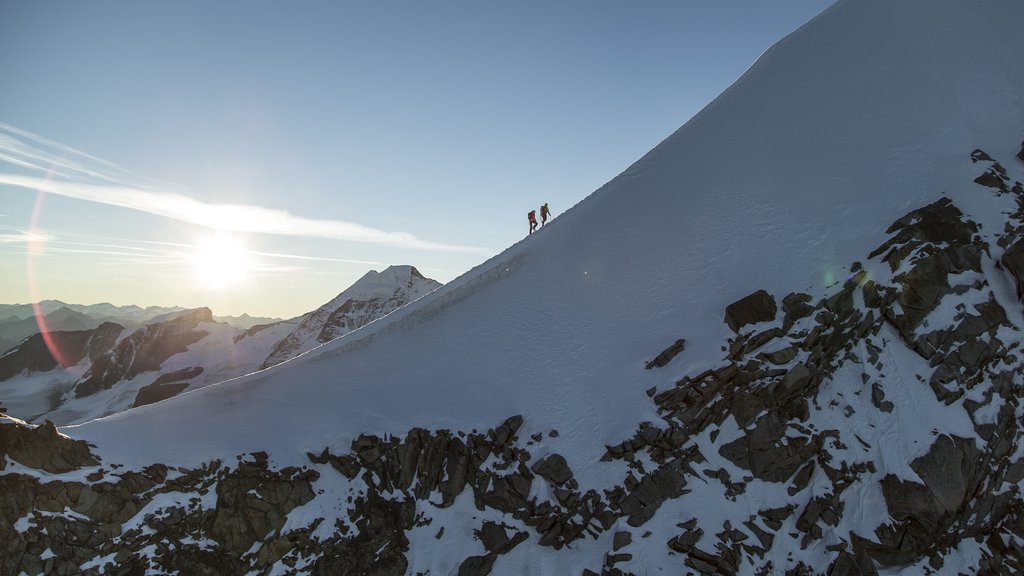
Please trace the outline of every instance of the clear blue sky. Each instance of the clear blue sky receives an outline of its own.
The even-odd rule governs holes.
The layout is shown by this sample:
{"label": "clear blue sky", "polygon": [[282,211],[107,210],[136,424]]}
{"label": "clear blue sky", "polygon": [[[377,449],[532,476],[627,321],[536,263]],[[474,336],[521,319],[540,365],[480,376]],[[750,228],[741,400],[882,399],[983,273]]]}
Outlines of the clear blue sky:
{"label": "clear blue sky", "polygon": [[454,2],[3,2],[0,13],[0,303],[52,298],[78,303],[211,306],[216,314],[295,316],[327,301],[367,271],[391,264],[411,264],[444,283],[525,236],[527,211],[549,201],[555,216],[592,192],[670,134],[742,74],[765,49],[827,7],[831,1],[483,2]]}

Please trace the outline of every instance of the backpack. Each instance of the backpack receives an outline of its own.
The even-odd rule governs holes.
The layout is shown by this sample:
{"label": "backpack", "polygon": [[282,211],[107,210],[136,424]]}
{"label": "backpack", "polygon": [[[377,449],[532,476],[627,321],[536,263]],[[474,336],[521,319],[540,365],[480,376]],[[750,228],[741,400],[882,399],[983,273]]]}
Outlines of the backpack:
{"label": "backpack", "polygon": [[529,220],[531,220],[532,221],[536,219],[536,211],[532,210],[531,210],[528,215]]}

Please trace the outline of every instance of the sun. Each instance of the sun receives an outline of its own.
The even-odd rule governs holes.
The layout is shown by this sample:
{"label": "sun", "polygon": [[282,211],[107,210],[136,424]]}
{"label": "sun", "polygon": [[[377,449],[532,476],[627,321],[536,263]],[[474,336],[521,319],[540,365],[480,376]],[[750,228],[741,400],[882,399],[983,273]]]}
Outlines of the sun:
{"label": "sun", "polygon": [[193,260],[196,275],[198,280],[212,289],[219,290],[234,286],[242,282],[247,278],[250,266],[249,254],[239,240],[226,235],[219,235],[206,238],[196,244]]}

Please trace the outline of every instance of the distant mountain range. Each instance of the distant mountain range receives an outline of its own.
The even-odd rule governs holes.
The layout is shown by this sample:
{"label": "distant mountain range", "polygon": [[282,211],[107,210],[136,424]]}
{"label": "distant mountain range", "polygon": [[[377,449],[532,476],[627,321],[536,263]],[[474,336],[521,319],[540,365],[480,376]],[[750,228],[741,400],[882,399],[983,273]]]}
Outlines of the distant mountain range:
{"label": "distant mountain range", "polygon": [[[6,351],[27,337],[42,331],[41,324],[49,331],[85,330],[95,328],[106,322],[113,322],[128,328],[135,328],[160,315],[186,310],[181,307],[167,307],[153,306],[144,308],[133,305],[119,306],[108,303],[86,305],[65,303],[59,300],[44,300],[34,304],[0,304],[0,352]],[[282,320],[278,318],[255,317],[244,314],[240,316],[215,316],[214,320],[247,330],[256,325],[273,323]],[[36,318],[36,308],[42,315],[42,323]]]}
{"label": "distant mountain range", "polygon": [[44,417],[60,424],[75,423],[142,405],[278,364],[375,320],[436,289],[441,284],[423,276],[413,266],[392,266],[382,272],[372,271],[319,309],[287,321],[246,316],[229,318],[214,316],[209,308],[195,309],[101,305],[81,306],[46,300],[38,305],[48,332],[40,334],[32,305],[4,305],[0,311],[11,319],[0,324],[21,339],[0,357],[0,397],[10,414],[31,421]]}

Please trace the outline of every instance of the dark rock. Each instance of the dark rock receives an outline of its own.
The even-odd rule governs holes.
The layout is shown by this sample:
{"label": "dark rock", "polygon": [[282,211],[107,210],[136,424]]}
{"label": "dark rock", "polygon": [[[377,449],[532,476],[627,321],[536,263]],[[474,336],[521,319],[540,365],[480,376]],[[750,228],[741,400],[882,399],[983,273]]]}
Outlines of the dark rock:
{"label": "dark rock", "polygon": [[642,525],[651,518],[664,501],[677,497],[683,494],[686,483],[685,477],[668,464],[660,467],[652,473],[645,475],[620,504],[620,509],[624,515],[628,516],[628,522],[630,526],[637,527]]}
{"label": "dark rock", "polygon": [[85,376],[76,386],[75,393],[78,398],[85,397],[110,388],[120,381],[130,379],[144,372],[159,370],[162,363],[173,355],[184,352],[188,346],[204,338],[209,333],[196,327],[203,322],[213,322],[212,313],[209,308],[200,308],[176,316],[172,319],[143,326],[116,344],[112,349],[96,359]]}
{"label": "dark rock", "polygon": [[788,330],[796,321],[811,315],[815,311],[815,307],[809,304],[812,299],[810,295],[803,293],[799,293],[793,292],[784,297],[782,306],[784,314],[784,319],[783,326],[784,330]]}
{"label": "dark rock", "polygon": [[44,372],[52,370],[58,366],[73,366],[87,357],[94,359],[111,348],[124,328],[117,324],[107,322],[94,329],[89,330],[48,332],[45,339],[42,334],[37,333],[29,337],[0,357],[0,382],[23,372]]}
{"label": "dark rock", "polygon": [[230,553],[240,556],[271,532],[282,528],[291,510],[310,501],[314,496],[311,484],[319,475],[316,471],[287,468],[277,471],[267,470],[265,458],[258,458],[255,463],[241,462],[237,470],[230,472],[217,485],[217,505],[210,528],[210,535]]}
{"label": "dark rock", "polygon": [[143,387],[139,389],[132,407],[137,407],[155,403],[174,396],[186,389],[190,385],[186,383],[160,384],[155,382],[154,383]]}
{"label": "dark rock", "polygon": [[459,567],[457,574],[460,576],[487,576],[490,574],[497,556],[494,552],[481,556],[472,556],[465,559]]}
{"label": "dark rock", "polygon": [[43,424],[33,428],[19,421],[0,416],[0,470],[4,469],[6,457],[12,459],[27,467],[57,474],[69,472],[87,466],[95,466],[100,463],[91,453],[88,445],[85,441],[72,439],[59,433],[51,421],[47,421]]}
{"label": "dark rock", "polygon": [[679,339],[669,347],[660,353],[651,361],[646,364],[645,368],[650,369],[654,367],[663,367],[669,363],[672,359],[685,349],[685,339]]}
{"label": "dark rock", "polygon": [[774,298],[764,290],[760,290],[726,306],[725,322],[734,332],[738,333],[741,327],[750,324],[774,320],[777,312],[777,308]]}
{"label": "dark rock", "polygon": [[806,488],[809,484],[815,470],[815,465],[813,461],[802,467],[793,479],[792,485],[787,489],[788,493],[792,496]]}
{"label": "dark rock", "polygon": [[778,402],[783,403],[797,396],[802,395],[807,388],[815,381],[815,375],[806,365],[801,363],[789,370],[776,389],[775,396]]}
{"label": "dark rock", "polygon": [[971,439],[940,435],[930,449],[928,453],[914,460],[910,465],[924,483],[905,481],[893,475],[883,478],[882,491],[891,517],[896,521],[877,530],[878,543],[863,541],[864,550],[875,560],[886,565],[905,564],[922,555],[941,539],[955,520],[958,512],[964,508],[968,495],[973,492],[978,472],[980,453]]}
{"label": "dark rock", "polygon": [[980,149],[975,149],[970,156],[973,163],[984,161],[991,162],[995,161],[992,157],[982,150]]}
{"label": "dark rock", "polygon": [[572,479],[573,475],[564,457],[558,454],[553,454],[533,464],[532,470],[537,474],[552,483],[559,486],[567,482]]}
{"label": "dark rock", "polygon": [[878,383],[873,383],[872,385],[871,400],[873,405],[880,410],[887,413],[891,413],[894,409],[894,405],[892,402],[885,400],[884,392]]}
{"label": "dark rock", "polygon": [[996,189],[1002,192],[1008,191],[1008,179],[1006,176],[1005,171],[1000,164],[996,163],[973,181],[982,186]]}
{"label": "dark rock", "polygon": [[1023,162],[1024,162],[1024,142],[1022,142],[1021,146],[1021,150],[1018,152],[1017,157],[1019,159]]}
{"label": "dark rock", "polygon": [[525,532],[517,531],[512,538],[509,538],[506,529],[508,527],[493,522],[485,521],[481,529],[475,532],[477,537],[483,544],[486,550],[499,555],[507,552],[528,538],[528,534]]}
{"label": "dark rock", "polygon": [[869,559],[863,557],[859,558],[849,552],[841,551],[830,566],[826,576],[877,576],[878,573],[873,564]]}
{"label": "dark rock", "polygon": [[922,244],[961,246],[971,243],[973,234],[977,232],[977,225],[969,220],[965,221],[963,213],[947,198],[943,198],[933,203],[913,211],[894,222],[885,232],[896,235],[868,255],[872,258],[885,252],[884,260],[889,263],[894,272],[902,261],[912,252]]}
{"label": "dark rock", "polygon": [[1014,278],[1017,291],[1017,295],[1018,299],[1024,299],[1024,238],[1021,238],[1007,248],[1000,260],[1003,266]]}
{"label": "dark rock", "polygon": [[189,380],[203,374],[204,368],[200,366],[195,366],[167,373],[161,374],[152,384],[165,384]]}
{"label": "dark rock", "polygon": [[797,348],[793,346],[788,346],[771,352],[764,352],[763,355],[764,359],[775,365],[785,365],[792,361],[796,356],[798,352]]}
{"label": "dark rock", "polygon": [[677,552],[684,553],[689,553],[704,534],[703,529],[697,528],[696,529],[686,530],[681,534],[670,539],[667,543],[668,547]]}
{"label": "dark rock", "polygon": [[813,444],[802,438],[787,438],[783,441],[788,425],[783,416],[776,411],[770,411],[759,418],[754,429],[720,448],[719,453],[739,467],[749,471],[757,478],[772,482],[783,482],[792,477],[799,467],[815,456],[817,449]]}
{"label": "dark rock", "polygon": [[617,551],[626,546],[630,545],[632,538],[631,533],[627,531],[619,531],[614,534],[613,539],[613,551]]}

